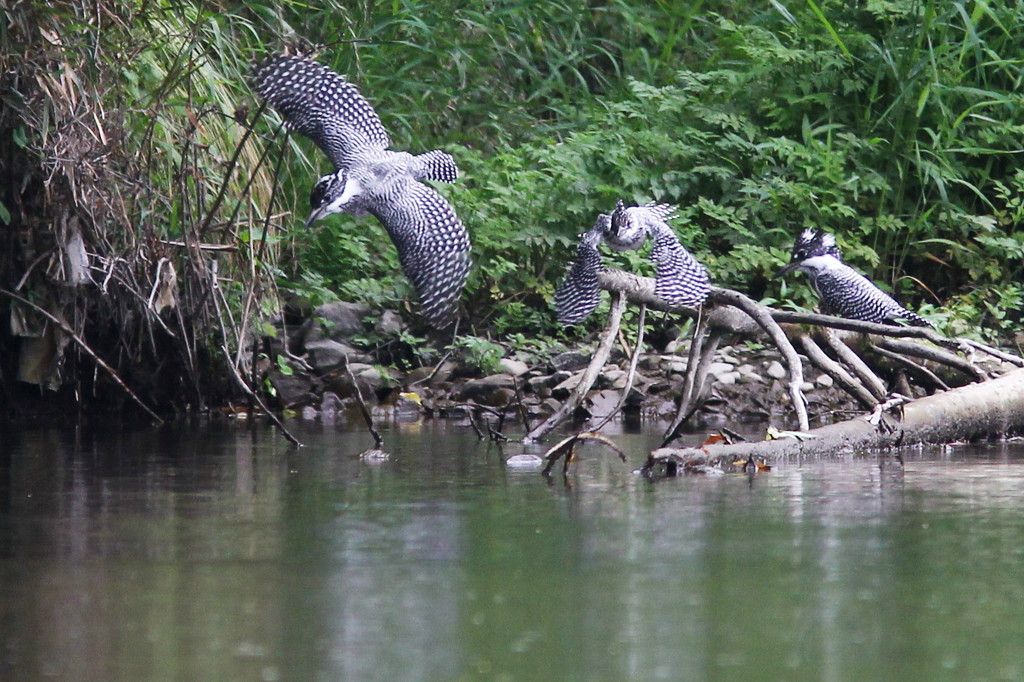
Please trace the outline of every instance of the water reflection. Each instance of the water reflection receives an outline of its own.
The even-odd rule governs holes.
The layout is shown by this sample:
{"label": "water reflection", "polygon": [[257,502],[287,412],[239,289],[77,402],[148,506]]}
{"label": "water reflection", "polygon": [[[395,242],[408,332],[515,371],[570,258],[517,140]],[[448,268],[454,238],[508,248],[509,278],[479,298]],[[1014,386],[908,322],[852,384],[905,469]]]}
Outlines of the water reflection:
{"label": "water reflection", "polygon": [[[386,435],[392,460],[372,466],[352,457],[371,442],[342,424],[295,426],[307,446],[296,451],[261,426],[170,427],[157,430],[31,430],[13,434],[0,450],[0,679],[435,680],[472,679],[1021,679],[1024,653],[1018,630],[1024,614],[1024,517],[1019,502],[1024,476],[1024,448],[1014,444],[911,452],[904,467],[872,457],[782,462],[750,483],[745,476],[691,477],[649,485],[599,446],[583,446],[581,461],[567,482],[504,469],[500,451],[451,423],[396,424]],[[657,437],[620,432],[613,437],[637,465]]]}

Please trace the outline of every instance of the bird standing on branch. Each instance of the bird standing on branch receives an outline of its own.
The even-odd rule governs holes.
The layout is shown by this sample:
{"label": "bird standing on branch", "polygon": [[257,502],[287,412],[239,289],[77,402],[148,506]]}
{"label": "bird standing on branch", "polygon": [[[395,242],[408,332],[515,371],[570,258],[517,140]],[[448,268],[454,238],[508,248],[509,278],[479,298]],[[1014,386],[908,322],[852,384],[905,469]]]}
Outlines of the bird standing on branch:
{"label": "bird standing on branch", "polygon": [[466,230],[449,203],[422,180],[453,182],[459,174],[452,156],[438,149],[418,155],[388,150],[390,139],[374,109],[351,82],[308,57],[283,55],[270,58],[256,67],[253,80],[257,91],[282,115],[288,128],[311,139],[335,165],[335,171],[320,178],[310,194],[311,211],[305,227],[335,212],[358,216],[374,215],[383,225],[397,248],[401,265],[417,291],[424,317],[436,328],[444,328],[455,320],[459,298],[468,276],[470,244]]}
{"label": "bird standing on branch", "polygon": [[833,236],[821,230],[806,229],[798,237],[793,248],[790,262],[774,276],[780,277],[795,269],[807,273],[826,313],[850,319],[883,324],[893,324],[903,321],[912,326],[933,326],[930,322],[904,307],[862,275],[842,261],[839,249]]}
{"label": "bird standing on branch", "polygon": [[655,295],[669,305],[680,307],[693,307],[703,303],[711,289],[706,269],[680,244],[675,233],[667,223],[675,209],[672,205],[652,203],[642,206],[626,207],[620,199],[612,215],[600,214],[592,229],[583,235],[577,249],[577,256],[565,279],[555,293],[555,308],[558,321],[563,324],[575,324],[586,318],[598,305],[600,298],[598,275],[603,266],[598,247],[602,239],[615,251],[637,250],[650,238],[654,243],[650,256],[655,265]]}

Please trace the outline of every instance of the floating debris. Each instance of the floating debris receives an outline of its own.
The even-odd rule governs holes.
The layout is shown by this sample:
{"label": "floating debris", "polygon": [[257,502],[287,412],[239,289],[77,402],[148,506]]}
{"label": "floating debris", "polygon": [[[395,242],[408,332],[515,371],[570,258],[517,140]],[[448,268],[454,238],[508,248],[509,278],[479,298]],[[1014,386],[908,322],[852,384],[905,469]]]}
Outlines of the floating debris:
{"label": "floating debris", "polygon": [[504,461],[507,468],[519,470],[539,470],[544,466],[545,459],[539,455],[526,453],[512,455]]}
{"label": "floating debris", "polygon": [[380,463],[388,461],[390,457],[389,453],[379,449],[373,448],[364,451],[358,455],[358,458],[363,461],[369,463]]}

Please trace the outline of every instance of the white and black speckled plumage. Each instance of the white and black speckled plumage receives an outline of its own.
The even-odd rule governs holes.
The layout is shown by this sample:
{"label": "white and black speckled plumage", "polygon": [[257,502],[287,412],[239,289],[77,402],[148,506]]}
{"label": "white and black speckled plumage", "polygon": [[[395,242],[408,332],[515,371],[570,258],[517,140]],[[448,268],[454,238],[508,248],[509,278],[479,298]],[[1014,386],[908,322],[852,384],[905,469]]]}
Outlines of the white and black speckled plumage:
{"label": "white and black speckled plumage", "polygon": [[808,274],[814,288],[820,299],[823,312],[851,319],[875,323],[889,324],[903,321],[912,326],[932,326],[930,322],[904,307],[862,275],[843,262],[833,236],[819,230],[804,230],[798,238],[794,246],[790,263],[781,270],[780,274],[796,269]]}
{"label": "white and black speckled plumage", "polygon": [[599,303],[600,291],[597,281],[597,275],[603,267],[598,246],[603,239],[613,250],[622,251],[639,249],[649,238],[654,242],[650,257],[655,265],[655,295],[670,305],[691,307],[702,304],[711,289],[706,270],[679,242],[674,232],[666,221],[672,216],[674,206],[652,203],[644,206],[626,207],[620,200],[612,215],[601,214],[593,228],[583,236],[577,250],[577,256],[565,279],[556,291],[555,304],[557,319],[564,324],[574,324],[586,318]]}
{"label": "white and black speckled plumage", "polygon": [[424,317],[437,328],[449,325],[455,317],[459,297],[468,277],[470,244],[466,230],[448,202],[420,180],[453,182],[459,174],[451,155],[437,149],[417,156],[388,150],[391,141],[377,114],[356,87],[336,72],[304,56],[274,56],[258,66],[254,74],[255,89],[282,115],[288,128],[313,140],[335,165],[335,171],[320,178],[311,194],[311,211],[307,226],[331,213],[346,213],[357,216],[373,215],[383,224],[397,249],[403,269],[418,293]]}

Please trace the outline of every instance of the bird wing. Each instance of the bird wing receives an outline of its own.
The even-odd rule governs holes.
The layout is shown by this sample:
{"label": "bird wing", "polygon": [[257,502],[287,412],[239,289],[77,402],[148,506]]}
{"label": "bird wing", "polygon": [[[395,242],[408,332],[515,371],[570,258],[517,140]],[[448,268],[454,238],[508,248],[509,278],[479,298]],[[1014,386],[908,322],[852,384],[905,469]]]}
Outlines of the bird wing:
{"label": "bird wing", "polygon": [[256,89],[283,117],[288,128],[309,138],[325,152],[336,168],[347,167],[353,155],[368,149],[387,149],[390,145],[390,139],[374,109],[360,93],[357,87],[332,70],[306,57],[280,55],[272,57],[257,66],[253,78]]}
{"label": "bird wing", "polygon": [[598,246],[604,233],[610,228],[610,215],[601,214],[593,228],[583,235],[577,249],[576,257],[564,280],[556,290],[554,302],[557,320],[562,324],[569,325],[576,324],[590,315],[600,302],[600,289],[597,277],[603,266]]}
{"label": "bird wing", "polygon": [[674,306],[695,306],[703,303],[710,290],[708,275],[704,267],[681,245],[675,232],[665,221],[674,213],[674,207],[664,204],[649,204],[632,210],[639,220],[643,220],[654,245],[649,258],[655,265],[655,295],[662,300]]}
{"label": "bird wing", "polygon": [[407,179],[391,186],[386,200],[373,201],[367,208],[385,227],[396,247],[402,267],[416,289],[424,317],[437,328],[444,328],[454,319],[459,298],[468,276],[470,244],[467,231],[448,202],[430,187],[419,182]]}
{"label": "bird wing", "polygon": [[913,326],[932,326],[930,322],[905,308],[867,278],[849,267],[840,270],[820,274],[813,281],[825,308],[833,314],[851,319],[884,324],[904,320]]}

